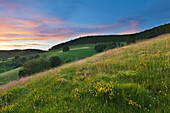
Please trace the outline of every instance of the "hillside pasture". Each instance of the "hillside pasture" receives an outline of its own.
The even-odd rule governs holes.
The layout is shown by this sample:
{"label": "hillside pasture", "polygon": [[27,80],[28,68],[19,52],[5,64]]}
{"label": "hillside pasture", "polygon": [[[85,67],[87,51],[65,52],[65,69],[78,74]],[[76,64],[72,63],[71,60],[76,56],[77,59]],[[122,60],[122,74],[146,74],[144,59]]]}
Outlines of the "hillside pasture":
{"label": "hillside pasture", "polygon": [[14,80],[18,79],[18,73],[20,69],[21,68],[16,68],[18,69],[14,69],[10,71],[6,72],[0,74],[0,85],[2,85]]}
{"label": "hillside pasture", "polygon": [[113,49],[73,63],[66,64],[54,69],[25,78],[23,78],[18,81],[12,82],[16,84],[8,84],[0,87],[0,108],[1,112],[69,112],[91,112],[95,113],[99,112],[122,113],[148,113],[146,112],[155,113],[169,113],[169,72],[170,62],[169,64],[170,48],[169,46],[170,42],[170,34],[168,34],[149,40],[127,46],[120,48]]}

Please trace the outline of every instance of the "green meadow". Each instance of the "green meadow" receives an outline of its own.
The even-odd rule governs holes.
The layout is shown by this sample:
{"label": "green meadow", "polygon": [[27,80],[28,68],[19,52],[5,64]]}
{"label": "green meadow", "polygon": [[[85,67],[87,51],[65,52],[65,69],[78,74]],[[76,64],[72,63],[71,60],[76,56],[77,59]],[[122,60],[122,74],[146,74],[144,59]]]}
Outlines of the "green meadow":
{"label": "green meadow", "polygon": [[[73,61],[79,60],[85,58],[89,57],[95,54],[97,54],[97,52],[95,50],[95,45],[103,44],[105,43],[98,43],[96,44],[90,44],[74,45],[69,47],[70,49],[69,51],[65,52],[62,51],[62,47],[61,49],[58,49],[42,53],[38,54],[42,57],[45,55],[48,59],[53,56],[59,56],[64,63],[66,61],[64,60],[71,59]],[[127,43],[125,42],[120,42],[120,43],[125,45]],[[117,42],[116,44],[118,44]]]}
{"label": "green meadow", "polygon": [[[5,113],[9,112],[12,113],[31,113],[35,112],[48,113],[63,113],[67,112],[76,113],[82,112],[83,113],[90,112],[95,113],[99,112],[122,113],[169,113],[169,107],[169,69],[170,65],[169,61],[170,51],[170,34],[163,35],[156,38],[134,44],[111,50],[71,63],[62,65],[62,66],[40,73],[9,83],[0,87],[0,112]],[[77,53],[76,50],[62,53],[54,53],[53,55],[60,55],[63,60],[65,55],[71,54],[75,56],[87,57],[96,53],[91,49],[83,49],[84,53],[80,54],[81,50]],[[48,53],[43,53],[48,56],[53,54]]]}
{"label": "green meadow", "polygon": [[0,74],[0,85],[2,85],[14,80],[18,79],[18,73],[20,69],[21,68],[16,68],[18,69],[14,69],[10,71],[3,73]]}
{"label": "green meadow", "polygon": [[[88,57],[93,55],[97,53],[94,49],[94,46],[96,45],[92,44],[86,44],[82,45],[74,46],[70,47],[70,51],[66,52],[62,52],[62,49],[59,49],[52,51],[41,53],[28,56],[25,56],[26,59],[30,59],[28,58],[31,56],[39,55],[41,57],[39,58],[44,58],[44,56],[48,59],[53,56],[59,56],[63,62],[63,63],[68,59],[72,60],[73,61]],[[0,74],[13,70],[16,67],[11,65],[11,64],[15,64],[16,62],[17,65],[18,61],[15,61],[15,63],[14,62],[13,60],[7,60],[5,61],[0,61]],[[23,58],[22,55],[21,58]]]}
{"label": "green meadow", "polygon": [[[82,59],[89,57],[95,54],[97,54],[97,53],[94,48],[95,46],[96,45],[101,44],[103,43],[99,43],[97,44],[86,44],[70,46],[70,50],[66,52],[63,52],[62,49],[63,48],[55,50],[42,53],[34,54],[35,55],[25,56],[26,59],[29,59],[30,56],[40,55],[39,56],[41,57],[38,59],[43,58],[50,59],[50,57],[55,56],[59,56],[63,63],[65,63],[66,60],[70,59],[72,62]],[[11,66],[9,65],[14,64],[18,62],[18,61],[13,60],[11,59],[12,60],[1,61],[0,64],[0,74],[4,74],[9,71],[8,76],[12,76],[10,72],[12,71],[12,72],[14,71],[14,73],[16,69],[14,69],[15,67],[16,66]],[[6,83],[8,82],[1,82],[1,84]],[[124,43],[126,42],[122,42],[120,43]],[[10,80],[14,80],[16,79],[12,79]],[[21,58],[23,58],[22,55]],[[3,81],[3,80],[4,79],[0,80]],[[14,78],[16,78],[15,76]]]}
{"label": "green meadow", "polygon": [[59,56],[63,62],[68,59],[71,59],[73,61],[84,58],[91,56],[97,53],[94,48],[95,44],[82,44],[84,45],[80,45],[70,46],[70,51],[64,52],[63,53],[62,48],[60,49],[55,50],[39,54],[42,58],[44,55],[48,57],[46,58],[49,58],[53,56]]}

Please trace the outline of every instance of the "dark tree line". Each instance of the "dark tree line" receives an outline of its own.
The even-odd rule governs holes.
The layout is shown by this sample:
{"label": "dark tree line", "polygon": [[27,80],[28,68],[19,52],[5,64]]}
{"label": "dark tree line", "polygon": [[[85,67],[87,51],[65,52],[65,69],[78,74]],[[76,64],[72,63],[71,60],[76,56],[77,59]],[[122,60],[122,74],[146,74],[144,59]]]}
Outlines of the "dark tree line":
{"label": "dark tree line", "polygon": [[133,34],[132,36],[128,37],[127,42],[128,45],[132,43],[135,43],[136,42],[136,38]]}
{"label": "dark tree line", "polygon": [[63,52],[69,51],[69,46],[65,46],[64,48],[63,46]]}
{"label": "dark tree line", "polygon": [[106,46],[105,44],[99,44],[101,45],[97,45],[96,44],[95,49],[97,52],[101,52],[105,50]]}
{"label": "dark tree line", "polygon": [[65,47],[67,46],[76,45],[84,44],[89,43],[95,43],[93,44],[97,43],[110,42],[126,42],[129,37],[134,36],[136,40],[145,39],[147,39],[155,37],[166,33],[170,33],[170,23],[168,24],[163,25],[147,30],[146,30],[142,32],[134,34],[122,35],[107,35],[91,36],[82,37],[69,41],[68,41],[64,43],[59,44],[55,46],[54,46],[48,50],[53,50]]}
{"label": "dark tree line", "polygon": [[54,67],[60,66],[62,63],[61,59],[57,56],[54,56],[49,59],[51,60],[43,59],[38,59],[30,60],[24,63],[23,66],[22,70],[20,70],[18,75],[20,76],[18,77],[23,77],[31,75],[37,73],[41,72]]}
{"label": "dark tree line", "polygon": [[116,42],[110,42],[112,43],[100,44],[95,46],[95,50],[98,52],[102,52],[107,50],[116,48],[117,47],[121,47],[125,45],[120,43],[120,42],[116,44]]}
{"label": "dark tree line", "polygon": [[[11,61],[5,62],[0,63],[0,68],[6,68],[15,69],[19,67],[23,66],[24,63],[30,60],[37,59],[41,57],[39,55],[35,55],[33,56],[29,56],[28,58],[26,57],[15,56],[12,60],[11,58]],[[2,70],[1,69],[0,73],[5,72],[5,69],[4,71]]]}
{"label": "dark tree line", "polygon": [[45,51],[37,49],[26,49],[24,50],[0,50],[0,58],[6,60],[9,58],[17,56],[27,56],[39,53],[45,52]]}

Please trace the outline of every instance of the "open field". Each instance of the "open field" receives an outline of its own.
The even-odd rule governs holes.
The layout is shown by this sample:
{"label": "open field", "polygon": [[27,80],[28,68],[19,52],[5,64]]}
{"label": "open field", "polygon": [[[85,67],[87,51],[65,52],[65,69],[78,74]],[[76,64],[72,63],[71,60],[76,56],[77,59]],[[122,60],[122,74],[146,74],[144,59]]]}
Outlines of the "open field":
{"label": "open field", "polygon": [[84,45],[80,45],[70,46],[70,51],[64,52],[62,52],[62,48],[60,49],[55,50],[39,54],[42,58],[45,54],[47,57],[48,58],[49,58],[53,56],[59,56],[63,62],[68,59],[71,59],[73,61],[84,58],[91,56],[97,53],[94,49],[95,44],[82,44]]}
{"label": "open field", "polygon": [[[70,60],[74,61],[84,58],[89,57],[95,54],[97,54],[97,53],[94,48],[95,48],[95,45],[101,44],[105,44],[103,43],[99,43],[95,44],[88,44],[76,45],[70,46],[70,51],[64,52],[62,52],[62,48],[60,49],[53,50],[48,52],[41,53],[39,54],[42,58],[44,55],[47,56],[48,59],[53,56],[59,56],[63,62],[68,59],[72,59]],[[125,45],[127,43],[125,42],[120,42],[120,43]]]}
{"label": "open field", "polygon": [[150,40],[111,50],[93,56],[73,63],[63,65],[63,66],[41,73],[15,81],[0,87],[0,111],[5,113],[6,112],[16,112],[20,113],[29,112],[95,112],[128,113],[132,112],[141,113],[152,112],[150,113],[158,112],[162,113],[163,112],[168,113],[169,111],[168,98],[169,100],[169,69],[170,65],[169,61],[170,51],[170,34],[167,34]]}

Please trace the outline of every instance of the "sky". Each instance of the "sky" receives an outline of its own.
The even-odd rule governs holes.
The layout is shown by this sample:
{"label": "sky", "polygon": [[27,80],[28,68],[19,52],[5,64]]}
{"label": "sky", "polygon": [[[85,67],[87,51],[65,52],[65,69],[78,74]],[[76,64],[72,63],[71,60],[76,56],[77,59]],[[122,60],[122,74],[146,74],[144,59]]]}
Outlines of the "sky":
{"label": "sky", "polygon": [[57,44],[80,37],[90,35],[104,35],[111,34],[115,35],[122,34],[127,34],[139,32],[148,29],[170,22],[170,0],[0,0],[0,50],[25,49],[40,49],[47,50],[51,47]]}

